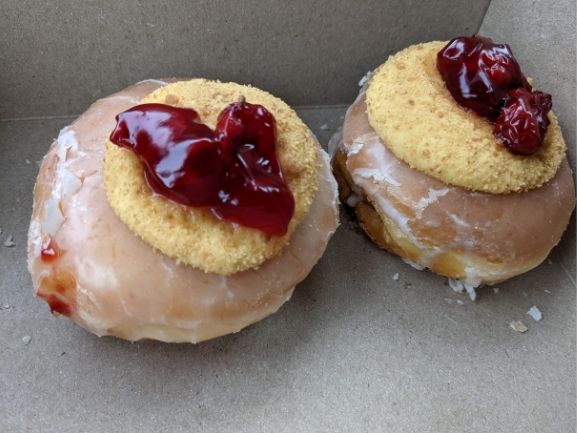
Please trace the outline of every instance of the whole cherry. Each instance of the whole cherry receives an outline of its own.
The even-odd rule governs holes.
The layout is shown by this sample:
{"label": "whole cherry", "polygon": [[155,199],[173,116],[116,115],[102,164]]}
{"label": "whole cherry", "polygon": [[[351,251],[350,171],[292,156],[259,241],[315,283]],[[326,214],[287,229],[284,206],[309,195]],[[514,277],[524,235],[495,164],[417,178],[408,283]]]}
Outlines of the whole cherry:
{"label": "whole cherry", "polygon": [[506,105],[495,122],[494,133],[504,144],[513,153],[524,155],[530,155],[538,151],[542,144],[549,121],[547,115],[552,106],[551,100],[551,96],[545,93],[537,91],[532,93],[523,88],[519,88],[509,91]]}
{"label": "whole cherry", "polygon": [[528,155],[537,152],[542,145],[549,122],[547,115],[552,106],[551,95],[538,91],[534,91],[524,75],[508,44],[496,44],[491,39],[477,35],[469,37],[458,37],[451,40],[437,55],[437,68],[454,100],[462,106],[471,110],[494,123],[494,134],[513,154]]}
{"label": "whole cherry", "polygon": [[452,39],[437,55],[437,67],[452,96],[459,104],[472,110],[482,116],[493,120],[497,118],[509,90],[513,88],[523,87],[532,90],[530,85],[521,71],[520,67],[507,44],[495,44],[489,38],[478,36],[460,37]]}

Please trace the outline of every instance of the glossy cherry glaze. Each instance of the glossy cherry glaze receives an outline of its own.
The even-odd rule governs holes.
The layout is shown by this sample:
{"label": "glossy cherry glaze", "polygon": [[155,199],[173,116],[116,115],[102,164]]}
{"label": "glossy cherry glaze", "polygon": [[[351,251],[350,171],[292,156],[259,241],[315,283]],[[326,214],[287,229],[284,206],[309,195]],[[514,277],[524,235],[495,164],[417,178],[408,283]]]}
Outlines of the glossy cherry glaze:
{"label": "glossy cherry glaze", "polygon": [[276,236],[284,235],[294,212],[294,198],[286,183],[276,155],[276,122],[272,114],[262,106],[240,101],[229,105],[220,113],[215,130],[201,123],[197,112],[192,109],[175,107],[162,104],[141,104],[116,116],[117,125],[109,138],[113,143],[132,150],[144,164],[147,181],[154,191],[176,202],[193,207],[208,207],[217,217]]}
{"label": "glossy cherry glaze", "polygon": [[437,67],[449,91],[456,102],[495,123],[494,133],[512,153],[528,155],[536,152],[542,144],[548,122],[547,115],[551,108],[551,96],[542,92],[532,92],[532,88],[507,44],[497,44],[488,38],[477,36],[470,37],[458,37],[451,40],[437,55]]}
{"label": "glossy cherry glaze", "polygon": [[494,133],[505,145],[508,149],[515,153],[520,154],[529,155],[535,153],[541,146],[548,126],[550,122],[546,114],[551,110],[552,103],[551,96],[545,93],[537,91],[531,92],[523,88],[519,88],[510,91],[506,103],[495,123]]}

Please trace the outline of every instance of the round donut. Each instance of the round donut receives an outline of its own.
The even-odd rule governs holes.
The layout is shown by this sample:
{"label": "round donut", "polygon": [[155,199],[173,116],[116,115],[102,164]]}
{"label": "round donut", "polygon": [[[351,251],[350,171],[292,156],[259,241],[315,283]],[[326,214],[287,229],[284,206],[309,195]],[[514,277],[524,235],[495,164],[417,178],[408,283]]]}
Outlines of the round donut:
{"label": "round donut", "polygon": [[168,82],[157,80],[147,80],[96,102],[70,126],[63,129],[43,160],[34,191],[34,207],[29,231],[28,262],[37,296],[47,301],[54,313],[65,315],[86,329],[98,335],[111,335],[130,340],[152,339],[170,342],[198,342],[237,331],[273,313],[290,298],[295,286],[306,277],[323,253],[331,236],[338,224],[338,195],[327,154],[318,146],[317,150],[320,167],[314,198],[306,215],[278,255],[264,262],[259,268],[227,275],[211,273],[180,263],[153,248],[130,230],[115,214],[107,199],[103,182],[103,160],[108,136],[115,125],[115,115],[139,103],[142,98]]}
{"label": "round donut", "polygon": [[575,189],[569,165],[565,157],[553,178],[540,187],[524,192],[501,194],[473,191],[463,187],[450,185],[437,178],[413,168],[397,157],[371,125],[367,112],[365,87],[347,111],[340,139],[336,140],[332,163],[339,187],[341,200],[353,207],[361,227],[377,245],[399,256],[419,269],[428,268],[434,272],[460,281],[454,283],[455,287],[467,288],[474,298],[474,288],[484,284],[494,284],[528,271],[540,264],[559,241],[568,223],[575,204]]}

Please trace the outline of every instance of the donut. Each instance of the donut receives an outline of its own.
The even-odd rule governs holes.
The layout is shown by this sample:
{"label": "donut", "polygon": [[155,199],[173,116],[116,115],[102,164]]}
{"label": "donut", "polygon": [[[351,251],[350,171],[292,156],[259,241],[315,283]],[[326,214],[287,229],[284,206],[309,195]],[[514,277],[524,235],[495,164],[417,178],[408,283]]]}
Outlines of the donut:
{"label": "donut", "polygon": [[[133,341],[147,339],[169,342],[199,342],[235,332],[277,311],[291,296],[296,285],[306,277],[322,255],[338,224],[338,193],[328,157],[311,132],[288,105],[266,92],[249,86],[197,79],[193,80],[145,80],[96,102],[70,125],[61,130],[42,162],[34,190],[34,203],[28,238],[28,264],[37,296],[47,302],[53,314],[66,316],[87,330],[100,336],[110,335]],[[269,230],[246,226],[247,221],[224,206],[214,204],[219,198],[210,197],[210,205],[191,206],[172,198],[153,186],[156,178],[147,163],[130,149],[111,143],[112,132],[118,130],[122,116],[136,111],[140,107],[160,107],[184,113],[183,122],[214,140],[218,113],[244,113],[250,107],[270,121],[271,115],[276,121],[276,154],[278,177],[270,181],[285,186],[293,211],[283,222],[285,226],[266,226],[267,220],[256,218],[255,223]],[[215,178],[210,162],[202,155],[199,164],[209,167],[203,175]],[[223,148],[207,147],[215,155],[225,155]],[[275,217],[256,208],[254,215]],[[230,176],[227,187],[236,188]],[[192,193],[206,194],[206,190],[198,189]]]}
{"label": "donut", "polygon": [[[561,238],[575,206],[575,189],[561,130],[553,111],[537,120],[532,131],[522,131],[530,141],[521,141],[512,136],[504,140],[501,133],[506,130],[505,117],[513,112],[516,96],[546,98],[533,90],[518,69],[514,71],[519,78],[508,83],[512,89],[501,99],[495,97],[491,111],[482,112],[483,106],[465,107],[452,94],[451,81],[445,81],[438,66],[440,53],[465,53],[468,46],[454,46],[459,43],[477,44],[475,49],[491,49],[497,45],[487,38],[473,37],[414,45],[392,56],[371,74],[345,116],[342,132],[332,140],[332,168],[338,182],[341,200],[353,209],[361,227],[378,246],[398,256],[418,269],[429,268],[432,272],[448,277],[452,288],[468,291],[474,299],[476,286],[498,283],[528,271],[541,263]],[[526,111],[541,116],[542,111],[530,106]],[[502,53],[510,49],[505,45],[498,45]],[[474,54],[470,54],[468,65],[472,63]],[[493,93],[505,92],[496,87]],[[514,65],[512,54],[508,65]],[[546,123],[546,133],[540,129]]]}

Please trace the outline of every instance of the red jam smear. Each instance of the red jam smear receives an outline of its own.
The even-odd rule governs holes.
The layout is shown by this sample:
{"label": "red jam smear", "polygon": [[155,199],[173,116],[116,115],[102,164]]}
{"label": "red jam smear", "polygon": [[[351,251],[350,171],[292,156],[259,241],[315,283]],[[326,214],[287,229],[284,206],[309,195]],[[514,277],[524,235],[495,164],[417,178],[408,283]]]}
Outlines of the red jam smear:
{"label": "red jam smear", "polygon": [[37,294],[37,296],[47,302],[52,313],[60,314],[70,316],[73,310],[72,304],[75,304],[76,290],[76,280],[70,272],[61,269],[55,268],[51,274],[41,278]]}
{"label": "red jam smear", "polygon": [[118,146],[132,150],[144,164],[147,181],[153,190],[169,199],[184,205],[194,207],[207,207],[219,218],[264,232],[269,235],[280,236],[286,234],[295,206],[294,198],[286,182],[276,155],[276,122],[274,117],[264,106],[248,103],[243,100],[229,105],[220,113],[214,130],[199,122],[199,115],[195,110],[160,104],[144,104],[136,106],[116,116],[117,124],[109,139]]}
{"label": "red jam smear", "polygon": [[437,67],[449,91],[457,103],[479,114],[495,124],[494,134],[512,153],[526,155],[534,154],[542,145],[545,133],[549,123],[547,116],[552,107],[551,95],[533,90],[523,73],[508,44],[496,44],[489,38],[478,36],[453,38],[437,55]]}
{"label": "red jam smear", "polygon": [[59,299],[56,295],[49,294],[47,295],[37,295],[42,299],[48,304],[52,314],[58,314],[68,316],[70,316],[72,312],[71,306],[67,303]]}
{"label": "red jam smear", "polygon": [[56,243],[52,238],[42,246],[41,251],[41,257],[42,261],[46,263],[50,263],[56,260],[60,255],[60,251]]}

